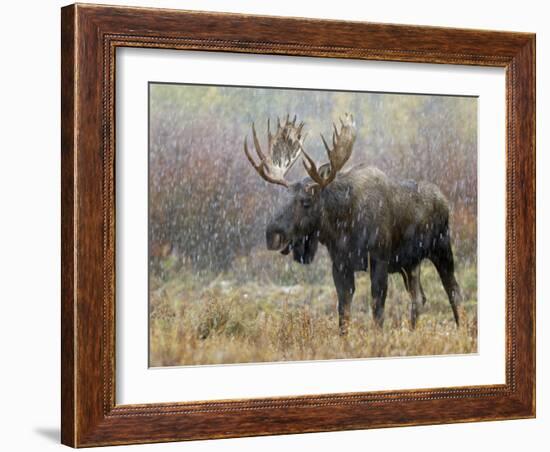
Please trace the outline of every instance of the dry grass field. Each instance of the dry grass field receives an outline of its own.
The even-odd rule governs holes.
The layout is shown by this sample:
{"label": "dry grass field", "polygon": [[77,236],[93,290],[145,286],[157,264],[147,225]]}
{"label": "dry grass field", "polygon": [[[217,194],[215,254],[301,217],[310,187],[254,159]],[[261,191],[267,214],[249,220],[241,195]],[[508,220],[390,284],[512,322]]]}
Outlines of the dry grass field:
{"label": "dry grass field", "polygon": [[457,279],[462,288],[464,299],[461,309],[462,321],[460,328],[456,329],[448,301],[434,267],[426,260],[422,266],[422,281],[428,301],[422,309],[416,331],[409,328],[409,298],[400,275],[390,275],[383,330],[375,328],[370,309],[370,282],[367,273],[356,273],[356,291],[352,308],[352,322],[347,337],[339,336],[337,326],[336,295],[330,272],[330,261],[324,252],[320,252],[312,266],[302,266],[278,254],[255,249],[253,255],[234,261],[232,269],[214,277],[193,272],[184,265],[167,260],[162,263],[165,269],[163,278],[152,276],[150,298],[150,367],[167,366],[355,358],[476,353],[477,349],[477,286],[475,264],[457,266]]}
{"label": "dry grass field", "polygon": [[[149,88],[149,365],[166,366],[473,353],[477,351],[477,178],[478,100],[473,97],[389,93],[152,83]],[[353,114],[357,135],[346,169],[364,163],[378,168],[396,181],[428,181],[438,186],[449,202],[451,233],[456,261],[456,276],[464,295],[461,327],[456,329],[449,303],[432,263],[424,262],[421,279],[429,302],[422,308],[416,331],[409,328],[409,299],[400,274],[390,276],[383,329],[375,328],[371,313],[370,280],[366,273],[357,273],[349,335],[339,336],[335,286],[332,280],[331,263],[322,245],[311,265],[300,265],[287,256],[266,250],[266,228],[292,198],[292,192],[265,182],[252,167],[242,149],[245,137],[252,146],[252,123],[256,124],[261,145],[266,152],[268,120],[273,131],[278,118],[296,114],[309,137],[305,147],[315,162],[326,162],[327,154],[319,135],[330,136],[332,125],[347,112]],[[291,183],[307,176],[303,166],[297,163],[284,177]]]}

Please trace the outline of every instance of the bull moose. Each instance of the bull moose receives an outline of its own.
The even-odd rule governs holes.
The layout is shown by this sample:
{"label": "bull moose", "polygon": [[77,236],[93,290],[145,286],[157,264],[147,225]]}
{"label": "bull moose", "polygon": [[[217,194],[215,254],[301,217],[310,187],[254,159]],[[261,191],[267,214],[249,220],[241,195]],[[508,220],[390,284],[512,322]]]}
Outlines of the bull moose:
{"label": "bull moose", "polygon": [[[351,304],[355,289],[355,271],[369,271],[371,280],[372,312],[376,324],[381,327],[383,323],[389,273],[401,273],[410,298],[410,322],[412,329],[416,326],[420,302],[427,302],[420,280],[420,264],[425,259],[431,260],[436,268],[448,297],[457,327],[460,321],[457,306],[461,298],[459,286],[455,278],[449,226],[449,203],[436,185],[423,181],[395,181],[377,168],[361,163],[346,171],[341,171],[351,155],[356,136],[356,130],[353,115],[347,114],[340,121],[340,128],[333,124],[332,146],[320,135],[330,162],[319,167],[304,149],[304,123],[296,124],[296,117],[291,121],[288,117],[281,126],[279,119],[276,130],[272,135],[268,119],[267,134],[267,153],[263,153],[253,122],[252,129],[254,146],[259,162],[250,154],[246,137],[244,141],[244,152],[257,173],[268,182],[284,186],[291,194],[291,200],[267,226],[266,235],[267,248],[286,254],[292,252],[294,260],[307,265],[313,261],[319,243],[327,247],[332,263],[332,272],[338,300],[339,329],[341,334],[347,334]],[[285,176],[300,156],[309,177],[294,183],[287,182]]]}

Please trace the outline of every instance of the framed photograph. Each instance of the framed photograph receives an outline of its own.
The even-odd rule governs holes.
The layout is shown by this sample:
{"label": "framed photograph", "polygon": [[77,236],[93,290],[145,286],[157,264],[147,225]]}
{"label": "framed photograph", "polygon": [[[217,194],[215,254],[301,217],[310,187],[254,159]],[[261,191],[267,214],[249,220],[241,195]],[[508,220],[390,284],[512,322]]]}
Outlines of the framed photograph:
{"label": "framed photograph", "polygon": [[534,34],[77,4],[62,8],[62,443],[77,447],[524,418],[535,417],[535,38]]}

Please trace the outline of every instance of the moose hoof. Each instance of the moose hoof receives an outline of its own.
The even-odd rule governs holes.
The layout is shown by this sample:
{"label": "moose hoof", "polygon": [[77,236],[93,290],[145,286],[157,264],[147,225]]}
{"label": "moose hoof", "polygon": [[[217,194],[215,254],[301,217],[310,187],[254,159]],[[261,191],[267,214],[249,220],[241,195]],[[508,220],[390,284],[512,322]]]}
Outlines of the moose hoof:
{"label": "moose hoof", "polygon": [[339,329],[339,335],[342,337],[346,337],[348,334],[349,330],[348,326],[340,326]]}
{"label": "moose hoof", "polygon": [[348,335],[350,327],[349,325],[349,321],[345,321],[343,322],[339,322],[338,330],[341,337],[345,337]]}
{"label": "moose hoof", "polygon": [[382,330],[383,328],[384,320],[383,318],[377,319],[375,317],[374,322],[375,326],[378,330]]}

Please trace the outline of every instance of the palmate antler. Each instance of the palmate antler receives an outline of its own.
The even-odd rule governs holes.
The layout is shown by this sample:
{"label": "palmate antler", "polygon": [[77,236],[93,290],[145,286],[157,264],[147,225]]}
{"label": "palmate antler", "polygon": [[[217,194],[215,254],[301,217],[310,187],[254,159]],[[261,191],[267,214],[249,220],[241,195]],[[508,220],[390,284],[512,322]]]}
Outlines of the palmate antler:
{"label": "palmate antler", "polygon": [[351,114],[346,113],[343,119],[340,119],[341,127],[339,132],[335,124],[332,125],[334,129],[332,139],[333,149],[330,148],[322,134],[321,138],[327,152],[330,164],[330,168],[326,174],[318,169],[315,163],[302,147],[301,148],[305,160],[302,161],[303,165],[311,179],[318,184],[321,188],[325,187],[333,181],[338,173],[350,157],[352,152],[353,146],[356,136],[356,132],[354,120]]}
{"label": "palmate antler", "polygon": [[244,142],[244,151],[250,163],[262,178],[269,182],[281,185],[288,188],[290,184],[285,178],[285,176],[295,163],[300,154],[305,136],[301,134],[304,125],[303,121],[296,127],[296,115],[291,122],[288,115],[282,127],[279,119],[277,119],[277,129],[273,135],[271,134],[269,118],[267,123],[268,145],[268,155],[263,154],[256,132],[254,122],[252,125],[253,139],[256,152],[260,161],[258,164],[249,153],[246,136]]}

